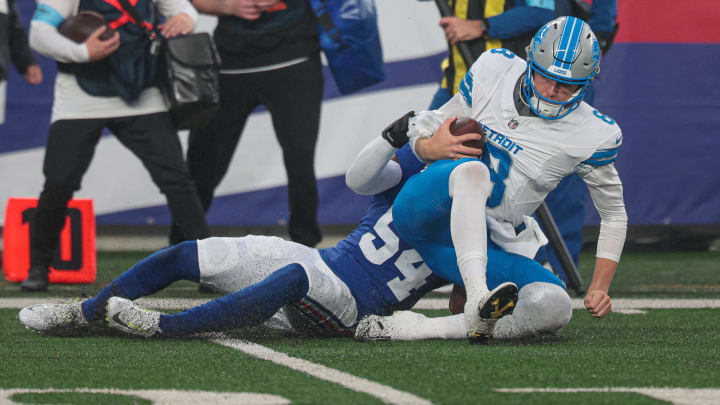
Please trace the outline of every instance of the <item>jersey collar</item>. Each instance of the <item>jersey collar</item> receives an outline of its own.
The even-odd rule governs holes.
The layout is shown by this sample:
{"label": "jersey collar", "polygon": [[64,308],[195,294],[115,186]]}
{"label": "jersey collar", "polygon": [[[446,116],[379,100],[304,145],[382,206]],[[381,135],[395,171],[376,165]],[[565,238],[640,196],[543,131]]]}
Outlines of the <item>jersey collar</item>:
{"label": "jersey collar", "polygon": [[530,108],[524,98],[522,90],[522,83],[524,79],[525,74],[524,73],[519,76],[516,82],[513,92],[513,98],[516,111],[519,116],[534,117],[538,117]]}

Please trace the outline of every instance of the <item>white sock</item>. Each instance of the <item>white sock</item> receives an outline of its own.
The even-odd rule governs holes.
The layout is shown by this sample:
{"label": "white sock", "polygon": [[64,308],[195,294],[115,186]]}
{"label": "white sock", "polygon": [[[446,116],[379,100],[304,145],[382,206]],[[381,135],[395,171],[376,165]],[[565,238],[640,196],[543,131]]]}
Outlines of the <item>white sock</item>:
{"label": "white sock", "polygon": [[465,323],[468,331],[476,329],[480,321],[477,305],[488,291],[486,280],[487,250],[487,229],[485,213],[485,205],[491,191],[492,186],[488,169],[483,163],[472,161],[459,165],[452,171],[449,181],[449,193],[452,198],[450,225],[451,235],[456,253],[460,274],[464,283],[467,295]]}
{"label": "white sock", "polygon": [[482,295],[488,291],[486,279],[487,261],[487,256],[478,252],[471,252],[463,257],[458,257],[458,266],[465,286],[469,285],[474,286],[473,293]]}
{"label": "white sock", "polygon": [[465,322],[462,314],[450,316],[430,318],[424,315],[410,311],[397,311],[392,315],[387,317],[383,317],[378,321],[382,322],[386,332],[391,336],[391,340],[415,340],[438,339],[461,339],[466,337]]}

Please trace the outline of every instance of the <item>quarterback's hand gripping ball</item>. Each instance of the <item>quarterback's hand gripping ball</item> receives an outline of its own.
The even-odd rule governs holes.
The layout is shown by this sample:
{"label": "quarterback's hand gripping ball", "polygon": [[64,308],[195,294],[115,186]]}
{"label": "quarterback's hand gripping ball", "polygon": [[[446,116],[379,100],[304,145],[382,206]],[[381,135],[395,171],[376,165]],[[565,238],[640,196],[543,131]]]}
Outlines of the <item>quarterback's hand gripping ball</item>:
{"label": "quarterback's hand gripping ball", "polygon": [[463,142],[463,145],[473,148],[479,149],[483,149],[486,139],[486,135],[481,125],[474,119],[466,117],[460,117],[451,124],[449,128],[451,134],[458,136],[473,133],[480,134],[483,138],[470,140]]}

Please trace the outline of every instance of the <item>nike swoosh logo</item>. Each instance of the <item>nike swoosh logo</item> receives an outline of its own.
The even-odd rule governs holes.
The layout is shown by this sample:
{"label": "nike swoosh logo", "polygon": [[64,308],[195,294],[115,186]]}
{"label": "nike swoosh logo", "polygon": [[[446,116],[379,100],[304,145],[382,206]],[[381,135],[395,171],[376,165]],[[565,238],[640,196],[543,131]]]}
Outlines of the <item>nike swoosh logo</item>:
{"label": "nike swoosh logo", "polygon": [[615,139],[617,140],[615,141],[617,145],[622,139],[622,136],[619,137]]}
{"label": "nike swoosh logo", "polygon": [[128,325],[121,320],[119,316],[119,312],[115,314],[114,314],[112,318],[112,320],[120,325],[125,327],[129,327]]}

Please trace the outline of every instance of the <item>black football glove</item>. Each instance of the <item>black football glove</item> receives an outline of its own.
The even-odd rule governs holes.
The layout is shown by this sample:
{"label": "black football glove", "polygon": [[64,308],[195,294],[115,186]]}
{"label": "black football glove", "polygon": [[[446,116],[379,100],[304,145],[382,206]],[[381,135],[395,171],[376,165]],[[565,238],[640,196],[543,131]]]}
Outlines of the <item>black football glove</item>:
{"label": "black football glove", "polygon": [[409,139],[407,134],[409,126],[409,119],[414,115],[414,111],[411,111],[406,114],[392,123],[382,131],[382,137],[395,148],[400,148],[407,144]]}

